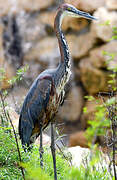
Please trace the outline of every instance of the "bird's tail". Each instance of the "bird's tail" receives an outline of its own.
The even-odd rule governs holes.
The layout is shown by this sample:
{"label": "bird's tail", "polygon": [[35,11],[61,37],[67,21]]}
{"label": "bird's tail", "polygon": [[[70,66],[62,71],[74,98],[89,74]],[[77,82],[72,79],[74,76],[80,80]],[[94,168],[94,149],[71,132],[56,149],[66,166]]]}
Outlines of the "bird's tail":
{"label": "bird's tail", "polygon": [[19,134],[22,144],[23,147],[27,147],[25,146],[29,147],[30,143],[30,139],[32,131],[32,127],[29,121],[24,120],[24,119],[21,114],[19,120],[19,124],[18,131],[19,129]]}

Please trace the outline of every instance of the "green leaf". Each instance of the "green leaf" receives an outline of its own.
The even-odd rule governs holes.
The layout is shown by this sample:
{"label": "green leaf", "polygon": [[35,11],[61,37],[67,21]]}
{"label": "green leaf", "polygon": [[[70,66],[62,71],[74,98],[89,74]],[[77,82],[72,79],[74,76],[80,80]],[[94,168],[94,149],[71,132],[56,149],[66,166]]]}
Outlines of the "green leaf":
{"label": "green leaf", "polygon": [[109,80],[108,83],[110,84],[112,84],[116,81],[112,80]]}
{"label": "green leaf", "polygon": [[114,34],[117,34],[117,27],[116,26],[112,28]]}
{"label": "green leaf", "polygon": [[87,113],[87,107],[83,107],[83,112],[86,113]]}
{"label": "green leaf", "polygon": [[105,21],[102,25],[101,23],[100,26],[109,26],[110,24],[110,20]]}
{"label": "green leaf", "polygon": [[85,96],[85,99],[88,99],[88,101],[92,101],[96,99],[92,96]]}
{"label": "green leaf", "polygon": [[116,99],[117,98],[113,97],[111,98],[106,101],[106,105],[110,106],[111,105],[115,104],[116,100]]}
{"label": "green leaf", "polygon": [[112,74],[110,74],[109,77],[114,78],[116,77],[116,74],[114,73]]}

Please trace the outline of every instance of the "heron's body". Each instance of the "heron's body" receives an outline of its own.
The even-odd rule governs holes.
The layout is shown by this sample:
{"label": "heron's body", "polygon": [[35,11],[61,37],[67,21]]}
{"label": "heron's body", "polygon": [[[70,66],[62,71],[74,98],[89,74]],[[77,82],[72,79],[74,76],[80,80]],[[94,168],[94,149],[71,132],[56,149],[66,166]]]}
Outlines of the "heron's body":
{"label": "heron's body", "polygon": [[20,114],[19,125],[19,134],[23,145],[27,144],[28,145],[33,142],[36,137],[39,136],[41,128],[44,129],[49,123],[49,122],[53,120],[53,118],[57,112],[59,107],[62,102],[64,98],[64,88],[66,84],[69,80],[71,74],[70,65],[70,60],[68,48],[64,35],[61,29],[61,25],[63,17],[67,15],[74,17],[83,17],[91,19],[95,19],[94,17],[87,13],[78,10],[74,7],[71,5],[67,4],[63,4],[59,7],[55,20],[55,24],[54,24],[56,35],[58,40],[61,58],[60,62],[57,68],[52,70],[46,70],[39,75],[32,85],[24,101],[24,103]]}
{"label": "heron's body", "polygon": [[[40,122],[42,125],[43,130],[49,123],[57,112],[60,104],[62,103],[64,96],[64,87],[67,82],[70,79],[65,76],[64,77],[65,71],[64,67],[60,67],[65,65],[64,64],[60,64],[58,68],[53,70],[47,70],[41,73],[34,82],[31,87],[24,101],[23,106],[21,112],[19,123],[19,133],[22,140],[22,144],[26,144],[28,145],[33,142],[34,142],[35,138],[39,136],[40,132]],[[57,80],[58,73],[59,73],[61,77],[61,81]]]}

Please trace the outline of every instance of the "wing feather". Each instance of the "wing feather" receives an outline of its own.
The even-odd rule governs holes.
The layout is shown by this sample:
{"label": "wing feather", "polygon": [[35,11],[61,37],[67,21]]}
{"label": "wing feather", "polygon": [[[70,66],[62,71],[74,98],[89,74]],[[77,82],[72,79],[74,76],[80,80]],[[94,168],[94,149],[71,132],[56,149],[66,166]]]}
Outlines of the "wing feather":
{"label": "wing feather", "polygon": [[43,119],[43,115],[44,117],[45,110],[48,104],[50,95],[51,93],[52,82],[50,80],[46,79],[37,79],[33,84],[30,89],[24,101],[23,106],[21,110],[19,121],[19,134],[23,145],[26,144],[28,144],[27,145],[31,143],[30,140],[31,135],[32,137],[32,132],[33,132],[36,125],[40,125],[39,124]]}

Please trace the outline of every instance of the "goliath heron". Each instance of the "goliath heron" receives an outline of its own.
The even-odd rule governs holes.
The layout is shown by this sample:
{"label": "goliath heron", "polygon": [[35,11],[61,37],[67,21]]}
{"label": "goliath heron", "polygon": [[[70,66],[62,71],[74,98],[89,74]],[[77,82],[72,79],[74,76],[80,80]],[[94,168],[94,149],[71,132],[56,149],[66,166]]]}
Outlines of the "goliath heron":
{"label": "goliath heron", "polygon": [[55,21],[54,26],[59,46],[61,58],[60,62],[57,68],[56,69],[52,69],[46,70],[39,75],[34,82],[31,87],[24,101],[23,106],[21,110],[19,122],[19,133],[22,143],[23,147],[25,145],[29,146],[40,134],[40,158],[41,160],[43,151],[42,146],[42,130],[46,128],[48,125],[50,121],[51,123],[51,148],[54,166],[55,173],[54,174],[55,179],[57,179],[56,170],[55,148],[54,142],[53,123],[53,119],[58,110],[58,109],[62,102],[63,101],[65,92],[64,93],[64,88],[66,84],[69,80],[71,74],[70,65],[70,59],[69,55],[68,46],[63,33],[61,30],[61,26],[63,18],[66,15],[78,18],[83,17],[89,19],[96,20],[96,18],[92,16],[88,13],[80,11],[73,6],[69,4],[62,4],[58,9],[57,14],[55,18]]}

